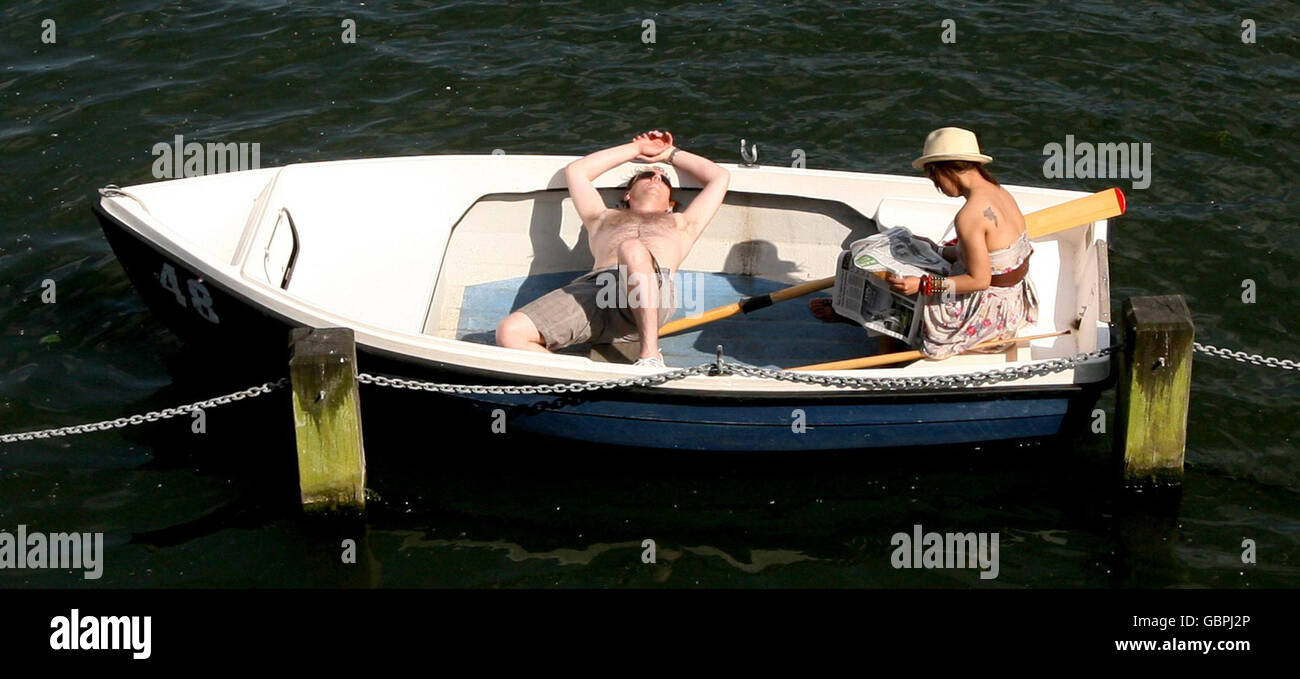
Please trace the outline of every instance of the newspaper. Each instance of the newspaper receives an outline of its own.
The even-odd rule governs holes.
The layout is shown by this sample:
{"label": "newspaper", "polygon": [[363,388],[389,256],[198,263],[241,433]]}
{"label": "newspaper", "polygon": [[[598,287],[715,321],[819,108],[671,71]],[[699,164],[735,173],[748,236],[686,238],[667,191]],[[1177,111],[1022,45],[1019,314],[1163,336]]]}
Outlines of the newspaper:
{"label": "newspaper", "polygon": [[906,276],[921,276],[927,273],[946,275],[951,272],[951,264],[932,248],[929,243],[916,239],[905,227],[894,227],[872,236],[855,241],[839,257],[832,305],[836,313],[858,322],[872,335],[887,335],[914,346],[919,332],[919,295],[906,296],[894,291],[883,277],[887,275]]}
{"label": "newspaper", "polygon": [[930,244],[913,236],[906,227],[893,227],[871,236],[852,242],[849,247],[854,265],[867,271],[891,273],[900,276],[921,276],[927,273],[947,275],[951,272],[951,264],[932,248]]}

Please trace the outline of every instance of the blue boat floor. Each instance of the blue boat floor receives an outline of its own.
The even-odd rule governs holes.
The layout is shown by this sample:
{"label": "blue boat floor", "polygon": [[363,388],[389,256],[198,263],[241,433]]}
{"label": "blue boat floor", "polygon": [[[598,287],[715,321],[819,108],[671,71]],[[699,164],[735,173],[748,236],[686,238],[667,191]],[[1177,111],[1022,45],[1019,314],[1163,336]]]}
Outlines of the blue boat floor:
{"label": "blue boat floor", "polygon": [[[757,366],[786,368],[813,363],[858,357],[877,353],[878,340],[868,337],[865,330],[852,324],[820,322],[808,311],[808,300],[829,295],[820,293],[782,302],[744,315],[738,315],[660,340],[665,360],[670,367],[686,367],[714,360],[716,346],[722,344],[726,358]],[[577,271],[545,274],[487,282],[465,287],[456,338],[489,345],[495,341],[495,327],[506,315],[546,293],[559,288],[587,272]],[[744,275],[703,272],[680,272],[678,301],[695,313],[737,301],[745,297],[773,292],[795,284]],[[587,344],[565,349],[564,353],[587,355],[592,348]],[[680,306],[671,319],[689,316]]]}

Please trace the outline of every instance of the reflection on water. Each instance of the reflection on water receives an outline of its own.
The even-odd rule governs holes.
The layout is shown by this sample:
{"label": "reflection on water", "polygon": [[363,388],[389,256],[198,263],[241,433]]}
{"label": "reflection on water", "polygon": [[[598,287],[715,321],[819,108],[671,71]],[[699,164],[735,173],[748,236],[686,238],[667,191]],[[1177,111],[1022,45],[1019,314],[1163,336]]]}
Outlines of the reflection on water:
{"label": "reflection on water", "polygon": [[[600,543],[592,544],[583,549],[561,548],[533,553],[517,543],[498,541],[481,541],[461,539],[429,539],[422,533],[397,531],[398,535],[405,535],[398,551],[410,548],[478,548],[504,551],[506,558],[516,562],[534,559],[552,561],[558,566],[589,565],[594,558],[608,552],[627,550],[627,562],[642,561],[647,548],[643,546],[644,542]],[[747,573],[758,573],[769,567],[793,564],[815,559],[796,551],[778,550],[751,550],[749,563],[743,563],[721,549],[707,546],[688,546],[675,549],[655,544],[655,560],[674,563],[688,553],[704,557],[721,559],[727,565]]]}
{"label": "reflection on water", "polygon": [[641,549],[639,542],[605,544],[599,543],[590,545],[583,549],[560,548],[542,552],[531,552],[518,544],[500,541],[481,541],[460,539],[450,540],[425,538],[423,533],[397,531],[397,535],[404,535],[399,551],[416,548],[477,548],[504,551],[506,558],[516,562],[534,559],[553,561],[557,565],[587,565],[596,557],[612,550],[635,550],[639,553]]}

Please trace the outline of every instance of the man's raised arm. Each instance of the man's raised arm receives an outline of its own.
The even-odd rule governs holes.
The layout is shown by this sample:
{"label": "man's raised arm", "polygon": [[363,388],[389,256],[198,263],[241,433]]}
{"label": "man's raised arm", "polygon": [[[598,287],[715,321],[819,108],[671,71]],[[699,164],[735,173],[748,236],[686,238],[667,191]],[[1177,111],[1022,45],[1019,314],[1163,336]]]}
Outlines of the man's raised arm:
{"label": "man's raised arm", "polygon": [[592,153],[568,165],[565,171],[566,181],[571,198],[584,225],[590,227],[603,215],[607,208],[592,182],[595,178],[619,165],[636,159],[645,160],[660,153],[671,144],[671,136],[657,131],[652,131],[638,136],[631,142]]}
{"label": "man's raised arm", "polygon": [[683,150],[669,151],[672,163],[677,169],[687,171],[703,184],[703,188],[683,213],[688,228],[694,236],[698,236],[717,212],[724,198],[729,185],[730,172],[708,159]]}

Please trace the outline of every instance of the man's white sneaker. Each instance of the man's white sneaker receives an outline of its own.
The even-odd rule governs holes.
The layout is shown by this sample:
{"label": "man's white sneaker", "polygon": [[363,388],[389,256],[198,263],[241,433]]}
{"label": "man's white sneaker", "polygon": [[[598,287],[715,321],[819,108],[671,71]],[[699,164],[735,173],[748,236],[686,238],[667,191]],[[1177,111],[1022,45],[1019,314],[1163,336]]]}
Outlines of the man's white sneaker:
{"label": "man's white sneaker", "polygon": [[646,357],[640,358],[632,365],[659,368],[667,368],[661,355],[660,356]]}

